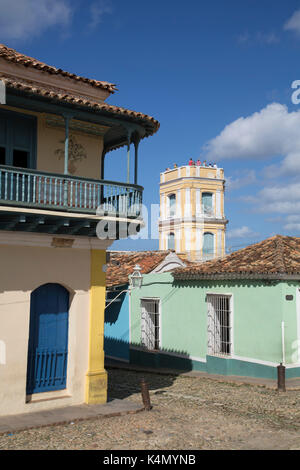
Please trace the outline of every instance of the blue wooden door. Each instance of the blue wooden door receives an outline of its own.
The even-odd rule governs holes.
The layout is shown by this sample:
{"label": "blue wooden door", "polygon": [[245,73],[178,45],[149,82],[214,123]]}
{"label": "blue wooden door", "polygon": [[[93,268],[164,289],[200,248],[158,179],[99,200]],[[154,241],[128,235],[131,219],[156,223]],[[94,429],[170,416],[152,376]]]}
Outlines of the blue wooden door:
{"label": "blue wooden door", "polygon": [[28,351],[27,380],[27,384],[26,393],[29,394],[64,389],[66,387],[67,366],[68,352],[68,325],[69,293],[64,287],[58,284],[49,283],[41,286],[31,293],[30,323]]}

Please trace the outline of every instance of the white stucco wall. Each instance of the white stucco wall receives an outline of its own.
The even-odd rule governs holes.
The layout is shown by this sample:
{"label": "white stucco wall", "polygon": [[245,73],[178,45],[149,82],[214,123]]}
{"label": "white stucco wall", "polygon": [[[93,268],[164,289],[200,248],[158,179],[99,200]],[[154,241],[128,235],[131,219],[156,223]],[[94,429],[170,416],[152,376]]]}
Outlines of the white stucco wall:
{"label": "white stucco wall", "polygon": [[[84,402],[85,375],[88,368],[88,336],[89,314],[90,260],[90,249],[19,246],[9,246],[1,245],[0,250],[1,267],[0,272],[0,341],[5,344],[5,364],[0,362],[0,415],[6,415],[76,404]],[[43,398],[64,397],[57,400],[39,401],[26,403],[26,385],[27,357],[30,311],[30,295],[33,290],[45,283],[60,283],[70,291],[69,326],[69,347],[67,377],[67,389],[62,391],[34,395],[35,400]]]}

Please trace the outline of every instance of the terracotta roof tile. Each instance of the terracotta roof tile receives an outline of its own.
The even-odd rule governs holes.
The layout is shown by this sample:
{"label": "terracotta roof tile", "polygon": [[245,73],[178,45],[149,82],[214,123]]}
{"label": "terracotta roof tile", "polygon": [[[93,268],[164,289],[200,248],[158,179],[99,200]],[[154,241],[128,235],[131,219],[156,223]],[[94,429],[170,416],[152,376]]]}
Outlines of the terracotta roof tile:
{"label": "terracotta roof tile", "polygon": [[79,76],[73,73],[70,73],[61,69],[59,69],[53,66],[50,66],[38,60],[21,53],[11,48],[9,48],[3,44],[0,44],[0,57],[4,58],[5,60],[23,65],[27,67],[31,67],[39,70],[44,71],[50,74],[55,74],[65,76],[69,78],[89,84],[95,87],[99,87],[108,91],[113,94],[117,87],[113,84],[105,81],[99,81]]}
{"label": "terracotta roof tile", "polygon": [[[69,92],[68,93],[56,87],[39,83],[23,78],[17,78],[0,71],[0,79],[3,80],[7,87],[13,89],[20,90],[31,95],[38,95],[45,98],[80,106],[91,110],[98,111],[119,116],[139,123],[145,127],[145,137],[154,134],[158,130],[160,126],[159,122],[152,117],[142,113],[102,102],[99,102],[92,99],[88,99],[83,96]],[[19,53],[0,44],[0,57],[10,61],[33,67],[47,72],[53,74],[58,74],[72,78],[78,81],[82,81],[96,87],[100,87],[112,92],[115,90],[115,85],[104,82],[93,80],[78,76],[47,65],[37,60]]]}
{"label": "terracotta roof tile", "polygon": [[21,90],[30,94],[34,94],[42,96],[46,98],[57,100],[61,102],[66,102],[70,104],[83,106],[91,109],[103,111],[108,113],[125,117],[133,120],[142,124],[151,124],[146,129],[146,136],[152,135],[158,130],[160,126],[159,122],[152,117],[139,112],[130,110],[105,103],[99,103],[95,101],[80,97],[76,95],[63,93],[53,87],[36,85],[24,79],[20,80],[20,79],[17,80],[6,75],[0,72],[0,77],[5,83],[7,87]]}
{"label": "terracotta roof tile", "polygon": [[182,280],[208,278],[218,278],[239,277],[262,277],[265,275],[270,275],[277,279],[282,275],[300,275],[300,238],[276,235],[261,242],[254,244],[230,254],[220,259],[194,264],[187,267],[174,270],[173,274],[174,278]]}
{"label": "terracotta roof tile", "polygon": [[140,265],[142,274],[147,274],[154,270],[166,257],[171,252],[167,251],[144,251],[140,252],[110,252],[110,261],[107,266],[106,279],[106,283],[107,287],[128,284],[128,275],[132,274],[134,266],[138,263]]}

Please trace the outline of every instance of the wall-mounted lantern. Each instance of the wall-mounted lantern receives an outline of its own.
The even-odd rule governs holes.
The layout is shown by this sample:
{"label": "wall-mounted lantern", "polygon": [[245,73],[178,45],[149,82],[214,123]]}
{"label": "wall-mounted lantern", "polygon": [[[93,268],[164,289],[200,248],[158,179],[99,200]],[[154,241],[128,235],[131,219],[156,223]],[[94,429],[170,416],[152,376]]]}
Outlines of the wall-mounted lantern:
{"label": "wall-mounted lantern", "polygon": [[130,288],[141,288],[143,280],[143,277],[141,273],[141,267],[138,265],[137,264],[134,268],[133,273],[127,277],[129,277],[129,282]]}
{"label": "wall-mounted lantern", "polygon": [[129,289],[122,290],[109,304],[105,306],[105,309],[109,307],[121,294],[125,292],[129,292],[129,294],[131,290],[135,288],[141,288],[143,280],[143,277],[141,273],[141,267],[137,264],[134,268],[134,269],[132,274],[128,276],[129,280]]}

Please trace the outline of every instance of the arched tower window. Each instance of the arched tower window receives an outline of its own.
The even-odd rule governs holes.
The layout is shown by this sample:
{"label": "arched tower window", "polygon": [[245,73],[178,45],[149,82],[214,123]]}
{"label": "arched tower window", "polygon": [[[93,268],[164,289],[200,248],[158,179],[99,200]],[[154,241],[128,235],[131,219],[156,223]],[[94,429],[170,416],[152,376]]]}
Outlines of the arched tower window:
{"label": "arched tower window", "polygon": [[169,233],[168,238],[168,250],[175,250],[175,237],[174,233]]}
{"label": "arched tower window", "polygon": [[172,194],[168,196],[169,200],[169,215],[170,217],[174,217],[176,214],[176,195],[174,194]]}
{"label": "arched tower window", "polygon": [[214,253],[214,236],[212,233],[206,232],[203,236],[203,255],[205,258],[209,258],[213,257]]}
{"label": "arched tower window", "polygon": [[211,216],[213,215],[213,194],[211,193],[206,192],[202,193],[202,208],[204,215]]}

